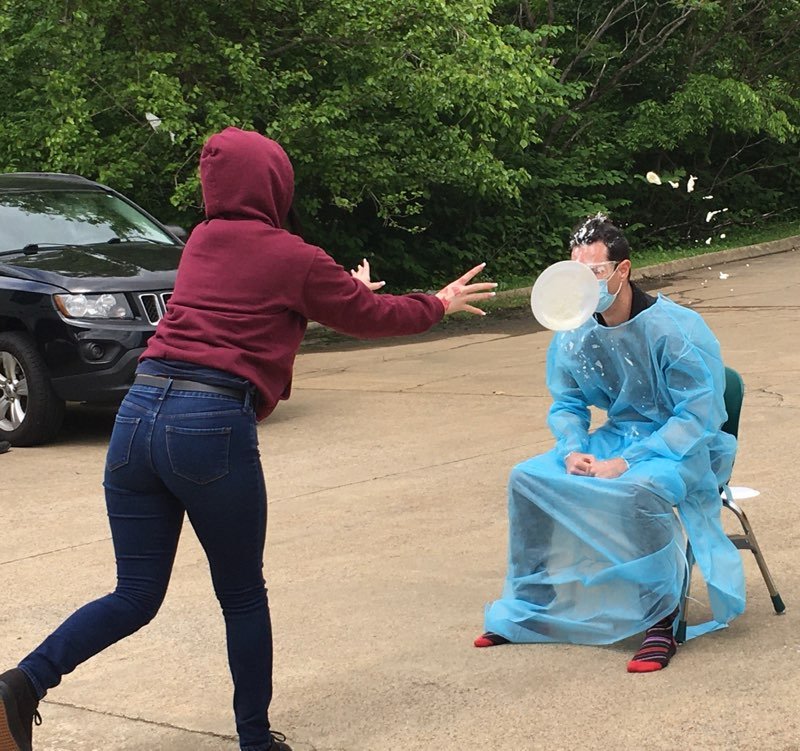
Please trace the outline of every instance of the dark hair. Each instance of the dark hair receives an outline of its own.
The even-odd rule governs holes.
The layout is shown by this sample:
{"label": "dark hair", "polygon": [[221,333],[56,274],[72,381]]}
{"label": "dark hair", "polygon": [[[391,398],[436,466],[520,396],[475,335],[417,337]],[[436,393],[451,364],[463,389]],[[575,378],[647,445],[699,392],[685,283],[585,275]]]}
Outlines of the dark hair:
{"label": "dark hair", "polygon": [[293,202],[288,211],[286,219],[284,223],[284,229],[286,229],[293,234],[302,237],[303,226],[298,212]]}
{"label": "dark hair", "polygon": [[605,215],[599,213],[593,216],[588,217],[575,227],[570,236],[570,249],[580,246],[600,242],[604,243],[607,247],[609,260],[619,262],[630,259],[630,246],[622,230],[612,223]]}

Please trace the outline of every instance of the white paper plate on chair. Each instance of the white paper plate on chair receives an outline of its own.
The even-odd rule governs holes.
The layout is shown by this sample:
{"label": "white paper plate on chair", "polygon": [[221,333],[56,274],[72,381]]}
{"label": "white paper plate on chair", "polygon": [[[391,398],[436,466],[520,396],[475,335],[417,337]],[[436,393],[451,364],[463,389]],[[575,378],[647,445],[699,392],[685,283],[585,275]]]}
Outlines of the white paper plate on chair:
{"label": "white paper plate on chair", "polygon": [[[743,500],[756,497],[760,495],[760,491],[748,487],[738,486],[730,486],[729,488],[734,501]],[[724,493],[720,493],[721,497],[725,497]]]}

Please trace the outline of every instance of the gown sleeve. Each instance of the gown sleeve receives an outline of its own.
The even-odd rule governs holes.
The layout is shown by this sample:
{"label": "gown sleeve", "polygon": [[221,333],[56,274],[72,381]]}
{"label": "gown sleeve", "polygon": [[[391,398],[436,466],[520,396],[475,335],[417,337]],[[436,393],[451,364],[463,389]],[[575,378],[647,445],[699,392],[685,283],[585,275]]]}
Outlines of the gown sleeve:
{"label": "gown sleeve", "polygon": [[548,350],[546,376],[547,384],[554,401],[548,413],[548,425],[556,440],[555,450],[563,461],[570,452],[584,452],[588,444],[588,433],[591,419],[587,399],[568,367],[567,357],[564,351],[562,336],[556,335],[553,339]]}

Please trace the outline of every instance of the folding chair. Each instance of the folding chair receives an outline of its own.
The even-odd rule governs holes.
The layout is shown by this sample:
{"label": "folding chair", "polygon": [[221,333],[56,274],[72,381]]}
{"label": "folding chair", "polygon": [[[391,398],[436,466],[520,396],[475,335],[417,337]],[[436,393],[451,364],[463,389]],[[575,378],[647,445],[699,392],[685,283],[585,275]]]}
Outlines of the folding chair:
{"label": "folding chair", "polygon": [[[752,527],[744,512],[735,502],[729,486],[729,480],[720,486],[721,501],[723,506],[735,514],[743,529],[743,534],[730,534],[729,538],[739,550],[750,550],[754,555],[769,592],[776,615],[785,612],[785,606],[772,578]],[[729,367],[725,367],[726,382],[724,396],[725,405],[728,417],[721,430],[738,438],[739,421],[744,392],[744,385],[740,373]],[[687,543],[686,555],[688,564],[688,571],[680,605],[680,615],[675,639],[679,643],[685,642],[686,637],[688,596],[691,584],[691,576],[694,560],[691,545]]]}

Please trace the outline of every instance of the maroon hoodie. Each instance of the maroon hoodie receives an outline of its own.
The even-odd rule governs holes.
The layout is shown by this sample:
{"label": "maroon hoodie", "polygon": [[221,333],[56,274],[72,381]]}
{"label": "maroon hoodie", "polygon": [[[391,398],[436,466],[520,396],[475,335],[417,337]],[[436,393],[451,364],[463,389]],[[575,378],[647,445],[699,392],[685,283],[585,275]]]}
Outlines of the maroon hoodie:
{"label": "maroon hoodie", "polygon": [[165,358],[220,369],[248,379],[259,391],[257,419],[267,417],[279,400],[289,398],[294,360],[310,318],[346,334],[367,338],[422,333],[440,320],[445,306],[434,295],[416,294],[401,296],[375,294],[320,249],[283,229],[293,196],[293,168],[281,145],[256,133],[230,127],[208,139],[201,154],[200,173],[207,219],[193,231],[184,249],[168,310],[141,358]]}

